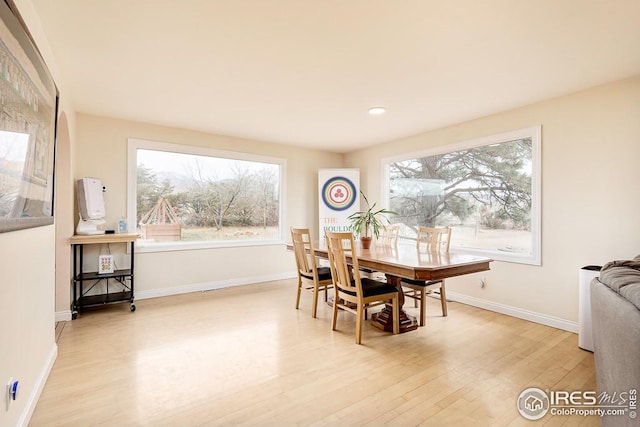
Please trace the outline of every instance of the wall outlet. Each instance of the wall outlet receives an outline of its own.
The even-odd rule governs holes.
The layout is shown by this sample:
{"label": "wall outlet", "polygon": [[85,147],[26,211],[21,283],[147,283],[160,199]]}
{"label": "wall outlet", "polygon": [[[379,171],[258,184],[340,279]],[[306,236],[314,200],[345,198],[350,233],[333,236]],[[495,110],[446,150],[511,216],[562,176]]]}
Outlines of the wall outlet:
{"label": "wall outlet", "polygon": [[17,399],[19,382],[18,380],[14,380],[12,376],[8,382],[6,386],[6,409],[8,412],[11,402]]}

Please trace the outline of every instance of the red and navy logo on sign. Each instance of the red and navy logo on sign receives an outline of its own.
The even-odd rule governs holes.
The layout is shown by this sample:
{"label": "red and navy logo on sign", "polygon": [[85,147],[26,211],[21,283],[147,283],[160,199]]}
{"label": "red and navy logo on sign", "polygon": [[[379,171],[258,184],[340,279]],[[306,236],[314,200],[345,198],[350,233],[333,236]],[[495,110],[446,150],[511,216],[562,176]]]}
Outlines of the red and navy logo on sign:
{"label": "red and navy logo on sign", "polygon": [[325,205],[329,208],[336,211],[342,211],[347,209],[353,205],[356,199],[357,191],[355,185],[348,179],[344,177],[333,177],[324,184],[322,191],[322,199]]}

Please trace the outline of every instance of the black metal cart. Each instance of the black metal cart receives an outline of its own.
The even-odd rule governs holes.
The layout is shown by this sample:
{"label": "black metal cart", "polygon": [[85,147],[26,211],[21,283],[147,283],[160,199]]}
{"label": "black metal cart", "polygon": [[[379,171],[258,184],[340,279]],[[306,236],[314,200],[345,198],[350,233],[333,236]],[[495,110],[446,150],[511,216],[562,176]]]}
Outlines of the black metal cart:
{"label": "black metal cart", "polygon": [[[73,248],[73,292],[72,319],[76,319],[79,313],[86,308],[115,303],[129,302],[130,311],[135,311],[136,307],[134,301],[134,244],[139,235],[135,234],[104,234],[102,235],[75,235],[71,237],[70,242]],[[123,269],[118,269],[108,273],[99,273],[95,271],[83,272],[84,246],[91,244],[109,244],[111,243],[121,243],[130,244],[129,252],[130,258],[129,268]],[[100,283],[106,283],[106,292],[98,294],[90,294],[91,290]],[[115,289],[114,291],[110,291],[110,287]]]}

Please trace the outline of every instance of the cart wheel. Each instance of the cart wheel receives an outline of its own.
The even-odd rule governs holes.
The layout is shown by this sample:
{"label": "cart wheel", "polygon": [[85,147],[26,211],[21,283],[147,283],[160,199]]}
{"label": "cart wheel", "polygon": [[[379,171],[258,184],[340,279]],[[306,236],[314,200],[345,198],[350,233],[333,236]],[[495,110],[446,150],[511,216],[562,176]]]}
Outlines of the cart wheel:
{"label": "cart wheel", "polygon": [[133,303],[131,303],[130,306],[130,310],[131,312],[135,312],[136,308],[135,304]]}
{"label": "cart wheel", "polygon": [[73,320],[77,319],[78,316],[78,312],[76,311],[72,311],[72,320]]}

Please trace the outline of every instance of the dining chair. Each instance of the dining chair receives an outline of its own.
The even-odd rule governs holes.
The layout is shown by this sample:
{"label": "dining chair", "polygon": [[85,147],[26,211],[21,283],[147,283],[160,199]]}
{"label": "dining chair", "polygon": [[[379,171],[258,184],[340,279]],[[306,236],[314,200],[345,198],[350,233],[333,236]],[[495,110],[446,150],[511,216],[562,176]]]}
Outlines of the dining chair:
{"label": "dining chair", "polygon": [[400,228],[399,224],[392,224],[383,226],[379,241],[383,247],[393,247],[397,246],[397,244]]}
{"label": "dining chair", "polygon": [[355,251],[356,246],[354,242],[353,234],[349,232],[344,233],[325,231],[328,253],[329,263],[333,279],[335,296],[333,307],[332,330],[336,330],[338,310],[340,309],[356,314],[356,333],[355,340],[356,344],[361,344],[363,323],[366,309],[384,304],[392,305],[393,327],[393,334],[399,333],[399,293],[396,287],[383,282],[361,277],[359,267],[358,257]]}
{"label": "dining chair", "polygon": [[307,228],[298,228],[290,227],[297,268],[298,281],[296,303],[296,309],[298,309],[302,290],[304,289],[312,292],[313,296],[312,309],[312,317],[316,318],[317,312],[318,294],[324,290],[324,301],[327,301],[328,293],[328,289],[333,287],[333,283],[330,268],[318,266],[309,229]]}
{"label": "dining chair", "polygon": [[[432,281],[416,280],[403,278],[400,283],[404,288],[408,288],[404,293],[405,297],[413,299],[416,307],[420,304],[420,316],[419,325],[424,326],[426,319],[426,300],[427,294],[439,289],[442,311],[443,316],[447,317],[447,307],[445,285],[444,279]],[[419,255],[423,253],[431,254],[435,256],[449,252],[451,229],[450,227],[418,227],[416,246]]]}
{"label": "dining chair", "polygon": [[[388,224],[390,225],[385,225],[381,228],[381,232],[376,244],[376,251],[381,252],[392,251],[396,249],[399,236],[400,226],[399,224]],[[361,274],[368,278],[385,281],[386,279],[384,274],[368,268],[364,268],[360,267]]]}

